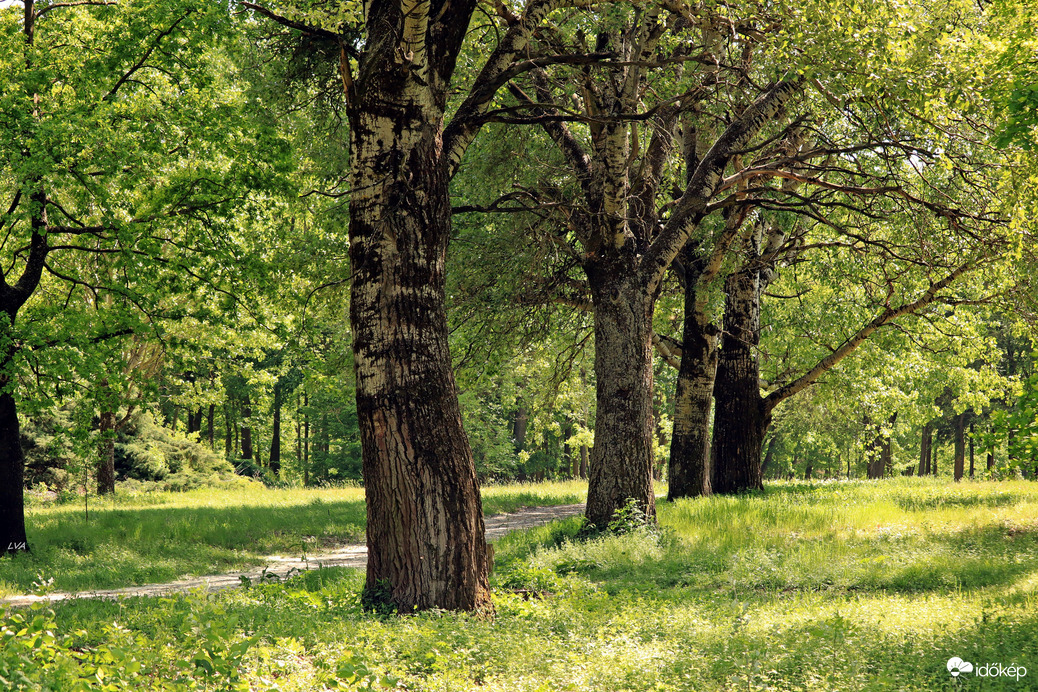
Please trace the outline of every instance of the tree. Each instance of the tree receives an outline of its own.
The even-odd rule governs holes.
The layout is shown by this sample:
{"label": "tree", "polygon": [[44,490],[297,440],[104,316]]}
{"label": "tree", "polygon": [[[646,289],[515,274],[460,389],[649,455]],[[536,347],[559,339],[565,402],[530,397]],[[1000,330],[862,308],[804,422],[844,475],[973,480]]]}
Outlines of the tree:
{"label": "tree", "polygon": [[325,59],[339,69],[350,135],[350,316],[353,338],[357,409],[363,453],[368,513],[367,536],[369,555],[365,593],[369,603],[385,602],[405,611],[435,607],[470,610],[489,606],[488,563],[478,484],[462,422],[449,349],[445,302],[444,261],[451,232],[449,183],[496,93],[512,77],[535,66],[523,55],[532,32],[551,11],[570,4],[559,0],[531,0],[519,17],[499,6],[503,31],[448,125],[443,125],[455,70],[476,2],[467,0],[460,3],[375,2],[360,19],[348,4],[332,5],[330,14],[301,12],[298,20],[249,2],[242,5],[305,34],[313,56]]}
{"label": "tree", "polygon": [[[583,270],[595,326],[596,421],[591,457],[587,517],[592,524],[604,527],[631,497],[650,515],[655,514],[652,476],[654,431],[653,398],[654,309],[668,268],[693,233],[714,239],[703,220],[719,208],[710,206],[726,168],[741,149],[750,145],[800,90],[796,76],[773,80],[703,146],[702,156],[686,159],[687,176],[666,208],[658,197],[668,181],[679,118],[715,92],[717,74],[708,70],[700,75],[687,66],[709,60],[692,49],[714,33],[713,22],[720,18],[708,10],[692,21],[682,13],[696,14],[684,5],[669,7],[651,5],[643,9],[619,7],[602,10],[590,25],[597,34],[593,50],[587,43],[582,24],[571,36],[555,30],[539,36],[541,51],[575,56],[563,66],[531,70],[528,82],[509,87],[517,105],[496,114],[504,122],[540,125],[555,145],[569,176],[564,185],[543,184],[518,199],[533,211],[556,210],[554,242]],[[689,72],[668,83],[670,69]]]}
{"label": "tree", "polygon": [[[21,7],[0,9],[0,80],[6,86],[0,106],[0,176],[12,193],[0,223],[3,227],[4,276],[0,286],[0,343],[0,548],[9,552],[26,549],[22,493],[23,456],[19,446],[18,391],[28,352],[56,345],[41,337],[42,325],[58,321],[81,296],[112,296],[116,304],[135,308],[138,322],[184,315],[178,308],[163,304],[157,293],[189,285],[214,285],[223,274],[217,261],[202,271],[201,247],[214,254],[234,251],[216,226],[226,222],[248,196],[242,177],[255,189],[267,182],[272,169],[255,156],[258,135],[241,120],[241,94],[227,87],[228,61],[218,44],[229,15],[217,5],[189,0],[119,4],[106,2],[42,3],[24,0]],[[102,317],[73,339],[88,344],[127,334],[132,324],[106,324]],[[20,313],[38,308],[47,319],[16,321]],[[230,161],[250,157],[254,166],[234,167]],[[90,270],[101,263],[108,268],[99,274]]]}
{"label": "tree", "polygon": [[[711,468],[714,492],[730,492],[761,487],[760,448],[774,407],[815,380],[884,324],[932,302],[952,299],[940,293],[967,272],[987,264],[1006,242],[995,202],[999,182],[990,165],[982,122],[989,116],[980,102],[941,103],[948,68],[966,72],[966,62],[945,68],[946,56],[935,63],[929,47],[933,34],[904,40],[884,33],[889,26],[883,14],[815,17],[827,4],[806,3],[793,13],[812,18],[807,30],[825,50],[817,55],[802,33],[784,44],[796,46],[794,61],[807,75],[803,115],[789,115],[785,131],[738,163],[724,184],[755,222],[746,224],[727,261],[736,260],[725,282],[724,338],[718,365]],[[758,352],[760,297],[779,266],[812,261],[806,252],[820,246],[805,237],[824,225],[835,232],[846,229],[846,239],[825,239],[821,244],[856,245],[887,257],[875,267],[875,285],[919,282],[903,263],[931,268],[928,292],[921,288],[898,308],[894,289],[870,311],[878,316],[800,378],[790,377],[766,397],[760,397]],[[922,245],[904,255],[912,240],[879,240],[867,218],[900,213],[907,223],[931,229],[933,220],[948,219],[946,229],[932,232],[949,237],[945,259],[956,257],[960,263],[933,262]],[[849,31],[878,37],[879,51],[841,56],[839,36]],[[908,14],[900,20],[934,23],[959,32],[961,13],[910,19]],[[757,64],[769,65],[775,45],[763,40],[760,46],[747,45],[744,55],[760,53]],[[711,321],[687,302],[685,324],[708,325]],[[904,64],[915,65],[913,75],[925,75],[926,83],[904,84]],[[864,60],[872,74],[863,85],[858,75]],[[968,110],[978,121],[962,121],[956,109]],[[707,418],[700,409],[694,424],[705,430]],[[883,91],[875,91],[874,76],[883,75]],[[684,466],[703,468],[700,460],[683,460]],[[674,426],[684,431],[694,426],[679,419]],[[945,175],[943,160],[955,159]]]}

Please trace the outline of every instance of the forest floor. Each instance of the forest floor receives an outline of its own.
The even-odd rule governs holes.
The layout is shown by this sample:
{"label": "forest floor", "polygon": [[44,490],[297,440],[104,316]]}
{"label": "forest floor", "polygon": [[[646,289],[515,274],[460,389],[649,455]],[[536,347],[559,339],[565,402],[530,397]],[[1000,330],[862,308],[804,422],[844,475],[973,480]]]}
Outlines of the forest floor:
{"label": "forest floor", "polygon": [[[85,517],[69,505],[32,508],[32,554],[0,559],[0,595],[118,589],[225,571],[243,588],[197,589],[154,597],[75,598],[14,609],[0,604],[0,689],[310,692],[317,690],[395,689],[416,692],[561,692],[574,689],[601,692],[812,692],[896,690],[900,692],[1038,692],[1038,482],[897,478],[876,481],[770,482],[761,493],[657,502],[658,525],[617,525],[615,531],[588,535],[578,515],[536,525],[568,509],[519,512],[520,508],[571,505],[584,501],[584,488],[569,483],[490,487],[483,493],[484,509],[494,545],[493,616],[432,610],[402,615],[365,604],[363,570],[327,566],[317,552],[363,540],[365,506],[360,488],[248,491],[116,498]],[[264,555],[300,556],[305,548],[310,567],[289,576],[263,579]]]}
{"label": "forest floor", "polygon": [[[263,558],[266,564],[244,572],[240,570],[218,574],[192,577],[167,582],[141,585],[124,588],[36,594],[16,594],[0,598],[0,605],[20,607],[38,603],[50,603],[72,599],[93,598],[115,598],[141,596],[155,596],[200,590],[211,592],[258,583],[278,582],[305,571],[327,567],[346,567],[364,569],[367,563],[367,547],[362,543],[349,543],[334,548],[291,556],[283,555],[268,555]],[[554,506],[522,507],[514,511],[485,517],[487,542],[494,542],[510,532],[544,525],[552,521],[583,514],[584,503]]]}

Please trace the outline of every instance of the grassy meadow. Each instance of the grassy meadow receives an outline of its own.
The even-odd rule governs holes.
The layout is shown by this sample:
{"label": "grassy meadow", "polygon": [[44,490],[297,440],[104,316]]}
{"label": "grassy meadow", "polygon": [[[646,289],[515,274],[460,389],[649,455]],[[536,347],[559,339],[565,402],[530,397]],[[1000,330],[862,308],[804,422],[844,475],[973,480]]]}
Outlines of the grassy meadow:
{"label": "grassy meadow", "polygon": [[[934,479],[900,478],[874,482],[774,484],[761,494],[659,504],[659,529],[629,526],[629,532],[583,537],[578,518],[511,535],[497,543],[493,618],[434,612],[405,616],[361,611],[362,574],[352,569],[321,569],[288,580],[222,593],[104,601],[78,601],[0,616],[0,678],[23,681],[24,689],[225,689],[262,690],[391,689],[442,691],[674,690],[1038,690],[1038,484],[1023,481],[951,483]],[[83,521],[66,507],[37,507],[31,518],[38,553],[32,568],[67,586],[103,578],[102,561],[123,560],[124,543],[143,522],[141,560],[201,543],[224,566],[262,554],[301,547],[304,536],[356,537],[363,524],[359,490],[261,491],[234,497],[192,495],[118,499],[97,515],[96,538],[73,551],[61,544],[62,524]],[[578,501],[578,485],[487,488],[486,509]],[[0,577],[12,588],[21,588],[24,556],[0,561]],[[973,663],[974,671],[952,677],[945,665],[954,656]]]}

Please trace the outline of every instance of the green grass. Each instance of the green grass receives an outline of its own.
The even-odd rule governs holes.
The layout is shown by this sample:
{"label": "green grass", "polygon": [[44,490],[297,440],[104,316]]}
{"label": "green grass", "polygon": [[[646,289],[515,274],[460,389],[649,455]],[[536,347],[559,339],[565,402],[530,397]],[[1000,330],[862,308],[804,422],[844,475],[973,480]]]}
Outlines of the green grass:
{"label": "green grass", "polygon": [[[364,541],[365,512],[363,490],[356,487],[313,489],[269,489],[258,485],[253,488],[220,491],[201,490],[178,493],[119,494],[102,500],[90,499],[89,521],[85,517],[82,505],[36,504],[28,508],[26,521],[31,553],[0,559],[0,596],[29,591],[37,584],[53,579],[50,588],[61,591],[103,589],[170,581],[183,577],[232,571],[263,564],[263,556],[275,554],[298,555],[345,543]],[[518,507],[582,502],[586,488],[577,482],[491,486],[483,490],[484,508],[487,515],[515,511]]]}
{"label": "green grass", "polygon": [[[911,477],[877,482],[776,485],[757,495],[659,504],[661,530],[577,540],[581,522],[571,520],[511,535],[497,544],[497,569],[492,576],[496,614],[492,619],[436,612],[403,617],[366,614],[358,606],[362,575],[354,570],[318,570],[287,581],[219,594],[61,604],[36,627],[59,632],[58,654],[29,656],[37,680],[88,676],[113,649],[141,664],[141,671],[123,662],[106,674],[130,688],[294,690],[313,690],[340,683],[346,689],[361,689],[359,683],[399,679],[406,689],[435,691],[674,690],[1038,690],[1038,484],[1023,482],[950,484]],[[992,663],[1027,667],[1021,679],[949,675],[944,664],[954,655],[978,665]]]}

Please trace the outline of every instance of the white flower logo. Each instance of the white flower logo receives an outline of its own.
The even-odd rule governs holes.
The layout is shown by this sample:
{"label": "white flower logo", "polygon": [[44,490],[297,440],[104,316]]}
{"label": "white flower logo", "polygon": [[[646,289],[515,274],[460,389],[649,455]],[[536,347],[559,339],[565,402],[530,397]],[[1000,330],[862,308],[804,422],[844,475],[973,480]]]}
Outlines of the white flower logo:
{"label": "white flower logo", "polygon": [[969,673],[973,671],[973,664],[958,657],[951,657],[947,663],[947,668],[949,672],[953,677],[957,677],[962,673]]}

